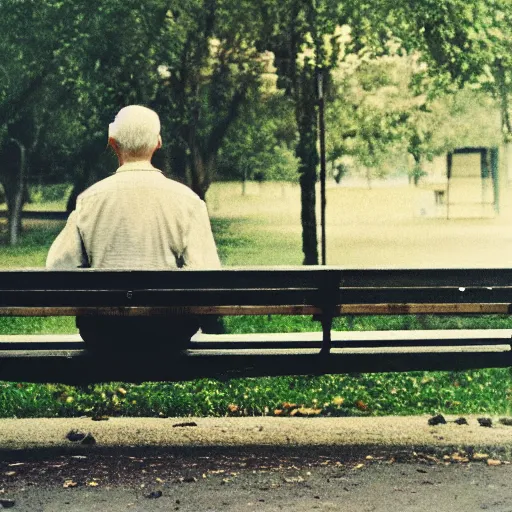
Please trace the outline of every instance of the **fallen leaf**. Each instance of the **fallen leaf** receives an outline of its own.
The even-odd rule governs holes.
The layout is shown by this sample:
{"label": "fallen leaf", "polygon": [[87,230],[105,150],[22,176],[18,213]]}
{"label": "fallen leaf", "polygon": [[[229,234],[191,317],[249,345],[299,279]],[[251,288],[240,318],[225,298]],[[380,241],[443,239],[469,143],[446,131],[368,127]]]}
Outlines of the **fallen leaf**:
{"label": "fallen leaf", "polygon": [[496,466],[501,465],[501,461],[500,460],[492,459],[488,459],[487,461],[487,465],[490,466]]}
{"label": "fallen leaf", "polygon": [[340,406],[344,403],[344,398],[340,397],[334,397],[332,401],[333,405]]}
{"label": "fallen leaf", "polygon": [[228,407],[228,411],[231,413],[235,413],[239,411],[239,406],[238,406],[234,404],[229,404]]}
{"label": "fallen leaf", "polygon": [[359,400],[355,402],[355,405],[358,409],[362,411],[366,411],[368,409],[368,405],[364,402],[361,400]]}
{"label": "fallen leaf", "polygon": [[300,476],[296,476],[298,477],[284,477],[284,481],[287,483],[299,483],[304,481],[304,478]]}
{"label": "fallen leaf", "polygon": [[26,463],[20,462],[16,463],[11,463],[7,465],[10,467],[21,466],[25,464]]}
{"label": "fallen leaf", "polygon": [[301,407],[301,408],[296,409],[289,414],[291,415],[301,417],[313,416],[318,415],[322,412],[322,409],[318,408],[305,408]]}
{"label": "fallen leaf", "polygon": [[87,483],[87,486],[92,487],[97,487],[99,485],[98,482],[94,481],[91,481]]}
{"label": "fallen leaf", "polygon": [[363,468],[365,466],[363,465],[365,464],[362,463],[358,464],[353,468],[354,470]]}
{"label": "fallen leaf", "polygon": [[451,459],[452,461],[457,462],[464,463],[469,462],[469,459],[467,457],[463,456],[458,453],[454,453],[453,455],[452,453]]}
{"label": "fallen leaf", "polygon": [[479,453],[477,452],[472,454],[472,460],[478,461],[483,460],[485,460],[489,458],[489,455],[484,453]]}
{"label": "fallen leaf", "polygon": [[13,476],[17,474],[16,471],[8,471],[4,473],[6,477],[7,476]]}
{"label": "fallen leaf", "polygon": [[459,425],[468,425],[468,421],[463,417],[457,418],[459,419],[454,420],[454,424],[455,423]]}
{"label": "fallen leaf", "polygon": [[63,485],[64,488],[72,488],[77,486],[78,484],[72,480],[66,480]]}

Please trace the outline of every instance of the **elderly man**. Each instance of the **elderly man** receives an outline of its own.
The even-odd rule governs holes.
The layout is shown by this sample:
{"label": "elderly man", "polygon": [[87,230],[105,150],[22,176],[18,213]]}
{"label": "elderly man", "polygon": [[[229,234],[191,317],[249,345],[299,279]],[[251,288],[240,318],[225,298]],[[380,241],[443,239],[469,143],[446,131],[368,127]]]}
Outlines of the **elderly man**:
{"label": "elderly man", "polygon": [[[219,268],[220,264],[205,203],[187,187],[167,178],[151,164],[152,155],[162,145],[159,117],[155,112],[142,106],[132,105],[122,109],[110,125],[108,142],[117,155],[120,166],[113,175],[93,185],[78,197],[75,211],[70,214],[67,223],[50,248],[46,264],[49,269],[93,268],[156,269],[201,268]],[[160,348],[178,350],[184,349],[199,326],[195,321],[178,317],[168,318],[146,318],[78,317],[77,322],[81,336],[92,351],[114,350],[117,354],[144,349],[151,343]]]}

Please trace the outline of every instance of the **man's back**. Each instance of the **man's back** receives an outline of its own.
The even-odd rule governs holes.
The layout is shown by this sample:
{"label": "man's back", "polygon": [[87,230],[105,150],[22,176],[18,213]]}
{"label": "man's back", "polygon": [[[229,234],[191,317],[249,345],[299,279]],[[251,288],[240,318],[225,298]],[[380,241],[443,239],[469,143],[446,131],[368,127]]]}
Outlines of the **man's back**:
{"label": "man's back", "polygon": [[[158,170],[125,170],[121,168],[116,174],[96,184],[81,195],[77,203],[77,223],[91,267],[98,268],[179,268],[185,264],[194,266],[198,258],[203,260],[199,266],[208,266],[208,258],[212,259],[211,254],[193,254],[187,249],[194,236],[205,236],[193,231],[201,228],[201,223],[205,219],[204,204],[188,187],[165,178]],[[209,265],[218,266],[218,261],[212,260]]]}
{"label": "man's back", "polygon": [[[76,209],[68,221],[68,225],[54,243],[48,256],[47,266],[54,268],[70,267],[69,261],[58,262],[68,251],[62,250],[74,242],[75,250],[80,249],[81,257],[74,267],[84,266],[96,268],[117,268],[174,269],[182,267],[207,268],[218,268],[220,264],[211,231],[205,203],[187,187],[164,177],[159,170],[144,168],[140,169],[125,163],[114,175],[95,184],[79,196]],[[78,236],[80,246],[75,242]]]}

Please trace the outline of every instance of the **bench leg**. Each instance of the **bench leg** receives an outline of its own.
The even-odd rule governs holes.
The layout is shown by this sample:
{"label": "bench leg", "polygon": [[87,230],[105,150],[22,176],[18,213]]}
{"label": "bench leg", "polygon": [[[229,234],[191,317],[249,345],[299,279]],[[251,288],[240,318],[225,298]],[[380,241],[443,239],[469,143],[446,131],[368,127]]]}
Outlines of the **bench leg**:
{"label": "bench leg", "polygon": [[323,337],[322,338],[322,345],[320,355],[327,355],[330,353],[331,345],[331,334],[333,319],[332,315],[322,315],[321,320]]}

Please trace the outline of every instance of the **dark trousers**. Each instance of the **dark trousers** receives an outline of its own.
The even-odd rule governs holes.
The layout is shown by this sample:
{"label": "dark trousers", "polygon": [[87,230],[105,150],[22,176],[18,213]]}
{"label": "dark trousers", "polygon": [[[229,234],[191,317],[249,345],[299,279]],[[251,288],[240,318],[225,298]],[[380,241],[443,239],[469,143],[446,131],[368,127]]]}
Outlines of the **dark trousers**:
{"label": "dark trousers", "polygon": [[147,356],[163,354],[175,354],[187,349],[191,338],[199,328],[199,323],[197,319],[189,317],[94,317],[77,317],[76,322],[81,336],[85,343],[87,350],[95,354],[110,355],[123,358],[133,356]]}

